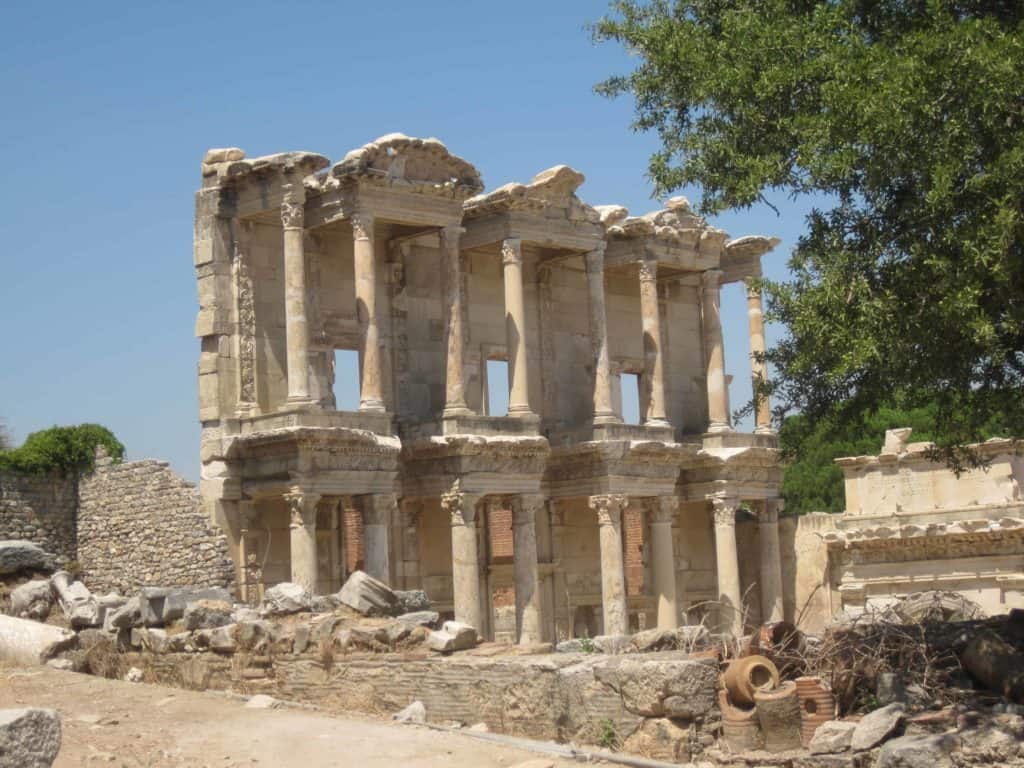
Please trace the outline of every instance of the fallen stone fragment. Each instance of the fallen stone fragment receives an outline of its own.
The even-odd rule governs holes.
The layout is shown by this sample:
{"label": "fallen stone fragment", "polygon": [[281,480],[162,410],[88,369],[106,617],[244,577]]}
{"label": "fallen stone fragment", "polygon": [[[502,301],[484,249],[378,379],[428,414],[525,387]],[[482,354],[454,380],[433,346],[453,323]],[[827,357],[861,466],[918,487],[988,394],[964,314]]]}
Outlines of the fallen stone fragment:
{"label": "fallen stone fragment", "polygon": [[703,716],[714,708],[718,679],[718,671],[715,665],[695,660],[647,660],[637,657],[622,660],[614,672],[624,707],[632,713],[649,717],[660,717],[665,715],[665,701],[670,699],[674,717],[691,719]]}
{"label": "fallen stone fragment", "polygon": [[856,725],[851,738],[851,748],[856,751],[861,751],[873,748],[891,736],[897,729],[903,720],[905,708],[903,704],[896,702],[873,711],[860,720]]}
{"label": "fallen stone fragment", "polygon": [[137,626],[142,622],[141,613],[140,598],[136,596],[129,599],[120,607],[115,610],[108,612],[105,617],[103,626],[105,630],[110,631],[117,629],[129,629]]}
{"label": "fallen stone fragment", "polygon": [[259,694],[249,697],[244,706],[247,708],[258,709],[275,709],[281,706],[280,701],[268,695],[262,694]]}
{"label": "fallen stone fragment", "polygon": [[70,574],[65,571],[58,571],[52,575],[50,581],[52,589],[56,592],[58,600],[64,613],[70,624],[74,629],[99,626],[102,621],[99,603],[81,581],[72,581]]}
{"label": "fallen stone fragment", "polygon": [[47,553],[34,543],[23,540],[1,540],[0,545],[0,575],[8,575],[30,570],[49,572],[53,571],[55,567],[53,556]]}
{"label": "fallen stone fragment", "polygon": [[282,582],[272,587],[266,591],[264,601],[264,612],[268,615],[279,615],[290,614],[310,610],[311,595],[302,585],[290,582]]}
{"label": "fallen stone fragment", "polygon": [[640,727],[630,735],[623,745],[623,751],[632,754],[636,754],[649,759],[677,763],[688,761],[691,754],[689,729],[666,718],[650,718],[642,721]]}
{"label": "fallen stone fragment", "polygon": [[638,652],[647,652],[676,649],[678,642],[678,635],[674,630],[660,629],[651,629],[636,633],[632,636],[631,643]]}
{"label": "fallen stone fragment", "polygon": [[399,615],[396,620],[401,623],[412,626],[422,626],[431,627],[436,626],[440,619],[439,613],[435,611],[428,611],[418,611]]}
{"label": "fallen stone fragment", "polygon": [[393,610],[395,614],[405,614],[414,612],[429,611],[431,608],[431,603],[425,591],[421,590],[394,590],[394,594],[396,598],[396,603]]}
{"label": "fallen stone fragment", "polygon": [[573,638],[567,640],[561,641],[556,644],[555,649],[556,653],[581,653],[585,651],[583,641],[578,638]]}
{"label": "fallen stone fragment", "polygon": [[876,768],[952,768],[953,764],[951,754],[961,746],[961,739],[953,730],[945,733],[907,736],[891,739],[882,746],[875,764]]}
{"label": "fallen stone fragment", "polygon": [[5,661],[20,665],[41,665],[61,652],[74,647],[78,641],[74,632],[58,627],[37,622],[32,620],[0,615],[0,661]]}
{"label": "fallen stone fragment", "polygon": [[141,620],[145,627],[164,627],[164,609],[167,596],[171,593],[172,589],[165,587],[146,587],[141,590],[139,596]]}
{"label": "fallen stone fragment", "polygon": [[310,605],[310,610],[314,613],[320,614],[333,612],[341,603],[337,595],[316,595],[311,598]]}
{"label": "fallen stone fragment", "polygon": [[13,616],[41,621],[45,620],[49,614],[53,601],[53,596],[49,580],[33,580],[18,586],[10,594],[10,614]]}
{"label": "fallen stone fragment", "polygon": [[0,710],[0,768],[49,768],[56,758],[61,746],[61,722],[59,714],[55,710],[33,708],[29,709],[8,709]]}
{"label": "fallen stone fragment", "polygon": [[190,603],[201,600],[221,601],[231,604],[233,600],[231,593],[223,588],[214,587],[210,588],[184,588],[170,590],[166,597],[163,608],[163,619],[166,624],[183,618],[185,611]]}
{"label": "fallen stone fragment", "polygon": [[691,625],[681,626],[676,629],[677,641],[677,647],[682,650],[693,650],[707,641],[709,634],[708,628],[701,624],[696,625]]}
{"label": "fallen stone fragment", "polygon": [[183,619],[185,627],[190,630],[203,629],[210,629],[224,626],[232,622],[233,606],[228,602],[224,601],[200,599],[188,603],[184,613]]}
{"label": "fallen stone fragment", "polygon": [[344,584],[338,595],[341,602],[354,610],[365,615],[390,615],[395,612],[398,602],[398,598],[388,585],[370,576],[362,571],[355,571]]}
{"label": "fallen stone fragment", "polygon": [[446,653],[473,648],[477,643],[477,630],[466,624],[453,621],[448,621],[443,624],[442,631],[431,631],[427,638],[427,647],[435,651]]}
{"label": "fallen stone fragment", "polygon": [[232,623],[251,622],[259,621],[261,618],[259,611],[248,607],[239,607],[241,608],[236,608],[232,614]]}
{"label": "fallen stone fragment", "polygon": [[635,652],[636,650],[632,643],[632,637],[629,635],[597,635],[592,640],[594,649],[600,653],[612,655]]}
{"label": "fallen stone fragment", "polygon": [[809,744],[808,749],[812,755],[839,753],[850,749],[853,733],[856,727],[856,722],[840,721],[828,721],[818,726]]}
{"label": "fallen stone fragment", "polygon": [[393,720],[400,723],[419,724],[424,724],[426,721],[426,711],[423,703],[417,700],[392,716]]}

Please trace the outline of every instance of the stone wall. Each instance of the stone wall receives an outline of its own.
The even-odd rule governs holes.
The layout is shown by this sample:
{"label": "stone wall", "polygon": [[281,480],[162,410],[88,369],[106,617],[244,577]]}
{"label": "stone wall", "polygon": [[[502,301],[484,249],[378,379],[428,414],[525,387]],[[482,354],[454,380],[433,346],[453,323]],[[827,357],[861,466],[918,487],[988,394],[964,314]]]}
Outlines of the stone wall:
{"label": "stone wall", "polygon": [[39,475],[28,475],[0,470],[0,539],[22,539],[31,541],[56,556],[59,565],[66,567],[76,559],[77,540],[75,519],[76,501],[76,478],[58,473]]}
{"label": "stone wall", "polygon": [[126,594],[148,585],[203,586],[231,586],[234,582],[234,569],[224,534],[204,517],[200,507],[198,490],[171,470],[166,462],[147,460],[114,464],[108,459],[99,459],[95,473],[80,480],[78,520],[78,559],[84,571],[84,580],[93,591],[113,589]]}

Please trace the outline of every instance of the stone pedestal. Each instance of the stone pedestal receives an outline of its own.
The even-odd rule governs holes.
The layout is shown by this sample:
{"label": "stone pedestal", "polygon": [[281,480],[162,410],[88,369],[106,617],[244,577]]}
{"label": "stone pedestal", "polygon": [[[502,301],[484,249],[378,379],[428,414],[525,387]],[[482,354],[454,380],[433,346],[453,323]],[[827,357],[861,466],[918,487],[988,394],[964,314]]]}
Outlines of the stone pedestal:
{"label": "stone pedestal", "polygon": [[784,614],[781,561],[778,524],[778,517],[782,504],[781,499],[769,499],[764,502],[759,514],[760,568],[762,622],[774,622],[783,620]]}
{"label": "stone pedestal", "polygon": [[616,414],[612,405],[610,382],[610,365],[608,348],[604,280],[604,262],[605,244],[601,243],[599,247],[585,255],[588,295],[589,327],[593,349],[594,361],[593,424],[622,423]]}
{"label": "stone pedestal", "polygon": [[544,502],[543,497],[536,495],[518,496],[513,502],[513,544],[517,641],[523,645],[542,642],[541,599],[538,580],[538,552],[536,530],[536,516]]}
{"label": "stone pedestal", "polygon": [[504,288],[506,323],[506,340],[509,370],[509,395],[508,416],[533,417],[529,401],[529,388],[528,353],[525,334],[525,314],[523,293],[521,243],[518,237],[504,239],[501,250],[504,281]]}
{"label": "stone pedestal", "polygon": [[602,598],[604,621],[604,634],[627,634],[629,629],[622,540],[622,512],[627,500],[625,496],[610,494],[589,497],[589,506],[597,513],[601,556]]}
{"label": "stone pedestal", "polygon": [[459,244],[464,228],[457,226],[448,226],[441,230],[440,238],[443,269],[443,313],[445,325],[447,357],[446,372],[446,398],[443,416],[467,415],[471,413],[467,405],[465,395],[464,347],[465,343],[464,314],[465,298],[464,294],[462,260]]}
{"label": "stone pedestal", "polygon": [[283,231],[283,252],[285,295],[286,350],[288,395],[287,400],[289,404],[302,405],[310,403],[308,359],[309,349],[305,263],[304,254],[304,213],[305,191],[300,180],[295,180],[285,186],[281,212]]}
{"label": "stone pedestal", "polygon": [[645,424],[661,427],[669,426],[666,416],[665,390],[660,313],[657,286],[657,261],[648,260],[640,263],[639,275],[643,337],[645,358],[645,369],[650,377],[650,395]]}
{"label": "stone pedestal", "polygon": [[471,625],[478,630],[482,629],[481,597],[476,520],[477,497],[464,493],[457,485],[452,490],[442,495],[442,508],[450,516],[452,540],[453,595],[455,620]]}
{"label": "stone pedestal", "polygon": [[385,412],[383,394],[383,363],[380,346],[379,323],[377,308],[377,287],[373,216],[364,212],[356,212],[351,215],[354,243],[354,272],[357,313],[360,326],[362,346],[361,353],[362,360],[359,410],[373,412]]}
{"label": "stone pedestal", "polygon": [[657,629],[674,629],[679,625],[676,586],[676,579],[672,527],[678,511],[678,499],[674,497],[660,497],[654,501],[650,509],[650,535],[653,582],[654,590],[657,597]]}
{"label": "stone pedestal", "polygon": [[389,530],[392,514],[397,505],[397,497],[393,494],[373,494],[362,497],[362,510],[365,571],[371,576],[391,586]]}
{"label": "stone pedestal", "polygon": [[316,539],[316,508],[320,498],[319,494],[297,489],[284,495],[290,511],[290,543],[291,581],[302,585],[312,594],[317,594],[318,586],[318,565]]}
{"label": "stone pedestal", "polygon": [[[747,289],[747,302],[753,391],[756,397],[759,388],[767,379],[767,364],[763,357],[766,351],[762,299],[760,291],[748,282]],[[770,402],[767,396],[763,396],[756,402],[755,417],[755,433],[770,434],[774,432],[771,425],[771,415]]]}
{"label": "stone pedestal", "polygon": [[709,270],[703,273],[702,308],[702,318],[706,356],[706,375],[709,423],[708,432],[726,432],[731,431],[729,412],[728,392],[724,360],[724,345],[720,317],[720,280],[723,272],[716,270]]}
{"label": "stone pedestal", "polygon": [[742,601],[735,527],[735,517],[739,507],[738,499],[727,497],[713,499],[714,530],[715,538],[720,631],[731,633],[738,638],[742,632]]}

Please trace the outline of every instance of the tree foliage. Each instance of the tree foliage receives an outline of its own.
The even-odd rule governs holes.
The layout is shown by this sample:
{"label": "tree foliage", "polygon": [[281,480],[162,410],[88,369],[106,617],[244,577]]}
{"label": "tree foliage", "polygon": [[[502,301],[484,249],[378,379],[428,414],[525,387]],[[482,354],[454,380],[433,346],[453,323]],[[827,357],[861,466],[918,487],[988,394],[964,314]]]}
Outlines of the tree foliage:
{"label": "tree foliage", "polygon": [[598,85],[599,93],[634,96],[637,129],[657,131],[661,143],[648,168],[659,196],[693,183],[703,188],[702,211],[708,213],[757,204],[770,189],[812,196],[815,206],[790,261],[791,280],[765,284],[770,318],[785,324],[790,334],[766,355],[777,373],[772,388],[779,416],[796,408],[812,423],[825,419],[857,425],[897,394],[909,406],[934,408],[933,435],[942,454],[956,466],[973,457],[963,447],[981,439],[995,418],[1012,434],[1024,435],[1024,3],[1014,0],[655,0],[647,4],[629,1],[614,3],[612,14],[593,25],[595,39],[621,43],[637,58],[636,70]]}
{"label": "tree foliage", "polygon": [[89,473],[94,469],[96,449],[101,446],[112,459],[119,461],[124,457],[124,446],[108,429],[96,424],[82,424],[76,426],[54,427],[29,434],[23,444],[16,448],[0,451],[0,468],[29,473],[44,473],[56,470],[77,473]]}

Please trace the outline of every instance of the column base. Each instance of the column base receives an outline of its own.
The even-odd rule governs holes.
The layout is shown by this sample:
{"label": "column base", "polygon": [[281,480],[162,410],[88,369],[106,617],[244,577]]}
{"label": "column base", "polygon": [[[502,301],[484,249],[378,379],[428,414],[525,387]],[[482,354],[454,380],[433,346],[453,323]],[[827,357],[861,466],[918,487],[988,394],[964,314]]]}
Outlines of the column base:
{"label": "column base", "polygon": [[755,428],[754,434],[765,435],[777,435],[777,431],[771,426],[767,426],[763,425]]}
{"label": "column base", "polygon": [[662,428],[671,428],[670,422],[663,418],[655,418],[643,421],[643,426],[649,427]]}
{"label": "column base", "polygon": [[728,423],[720,422],[712,422],[707,429],[708,434],[730,433],[734,431],[732,427]]}
{"label": "column base", "polygon": [[446,404],[446,405],[442,413],[442,418],[450,418],[473,415],[473,411],[466,405],[461,403],[457,403],[453,404]]}
{"label": "column base", "polygon": [[361,400],[358,411],[366,413],[376,413],[383,414],[387,412],[384,403],[379,400]]}
{"label": "column base", "polygon": [[528,420],[534,420],[539,422],[539,417],[527,406],[510,406],[507,415],[514,418]]}
{"label": "column base", "polygon": [[613,413],[598,413],[600,414],[595,414],[592,421],[593,425],[597,426],[613,424],[621,424],[622,420],[618,416]]}
{"label": "column base", "polygon": [[291,409],[302,408],[307,408],[311,407],[315,404],[312,398],[307,395],[289,395],[285,401],[286,406]]}

